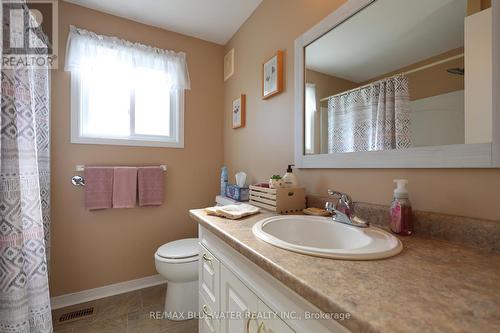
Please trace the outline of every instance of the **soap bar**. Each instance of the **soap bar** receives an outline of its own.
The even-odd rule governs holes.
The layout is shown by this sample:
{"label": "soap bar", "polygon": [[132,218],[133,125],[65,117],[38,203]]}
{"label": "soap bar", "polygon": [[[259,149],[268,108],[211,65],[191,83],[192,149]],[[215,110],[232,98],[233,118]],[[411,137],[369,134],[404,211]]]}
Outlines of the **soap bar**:
{"label": "soap bar", "polygon": [[230,198],[241,202],[248,201],[249,199],[249,188],[247,187],[240,187],[236,185],[230,184],[232,185],[227,185],[226,190],[226,196]]}
{"label": "soap bar", "polygon": [[303,208],[302,212],[307,215],[320,216],[331,216],[331,214],[327,211],[324,209],[312,207],[304,209]]}

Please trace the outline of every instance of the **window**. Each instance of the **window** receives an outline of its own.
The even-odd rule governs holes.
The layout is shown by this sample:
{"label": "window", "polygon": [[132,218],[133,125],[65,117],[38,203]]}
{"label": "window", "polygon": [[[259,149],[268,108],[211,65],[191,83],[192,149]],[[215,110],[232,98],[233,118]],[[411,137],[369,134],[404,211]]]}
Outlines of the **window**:
{"label": "window", "polygon": [[184,89],[189,89],[189,80],[184,54],[166,51],[109,37],[99,36],[81,29],[71,27],[67,53],[66,69],[71,71],[71,142],[75,143],[173,147],[183,148],[183,101]]}
{"label": "window", "polygon": [[165,74],[160,71],[141,68],[121,68],[111,65],[102,66],[81,70],[72,73],[72,92],[71,97],[73,102],[72,113],[72,143],[90,143],[177,147],[182,145],[181,139],[182,123],[182,105],[183,91],[170,88]]}

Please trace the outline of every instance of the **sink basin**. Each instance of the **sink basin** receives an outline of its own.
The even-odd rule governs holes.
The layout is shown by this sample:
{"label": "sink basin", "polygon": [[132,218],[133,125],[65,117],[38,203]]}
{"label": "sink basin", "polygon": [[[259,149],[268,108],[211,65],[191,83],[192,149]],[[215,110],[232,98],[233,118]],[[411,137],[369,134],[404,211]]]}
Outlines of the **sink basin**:
{"label": "sink basin", "polygon": [[361,228],[335,222],[330,217],[298,216],[288,215],[286,216],[277,216],[264,219],[255,224],[252,231],[256,237],[272,245],[288,250],[304,254],[329,258],[353,260],[369,260],[386,258],[399,254],[403,247],[399,239],[384,230],[375,227]]}

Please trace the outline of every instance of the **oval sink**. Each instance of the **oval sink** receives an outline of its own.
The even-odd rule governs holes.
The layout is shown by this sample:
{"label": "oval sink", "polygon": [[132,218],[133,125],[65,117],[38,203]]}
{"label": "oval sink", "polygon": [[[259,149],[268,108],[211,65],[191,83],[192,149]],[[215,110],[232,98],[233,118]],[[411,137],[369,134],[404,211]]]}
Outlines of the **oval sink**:
{"label": "oval sink", "polygon": [[403,247],[399,239],[384,230],[375,227],[361,228],[332,221],[329,217],[299,216],[288,215],[271,217],[258,222],[254,225],[252,231],[256,237],[272,245],[288,250],[309,255],[339,259],[360,260],[370,260],[390,257],[399,254]]}

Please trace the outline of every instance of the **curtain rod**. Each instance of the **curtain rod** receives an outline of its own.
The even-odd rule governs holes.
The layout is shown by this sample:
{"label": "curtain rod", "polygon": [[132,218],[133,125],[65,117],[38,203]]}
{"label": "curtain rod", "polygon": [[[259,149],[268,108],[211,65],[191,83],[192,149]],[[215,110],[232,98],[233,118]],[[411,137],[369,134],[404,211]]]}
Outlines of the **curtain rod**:
{"label": "curtain rod", "polygon": [[464,57],[464,53],[462,53],[457,55],[434,62],[420,67],[403,72],[389,76],[373,82],[364,85],[353,89],[342,92],[338,94],[332,95],[321,99],[320,102],[328,101],[331,97],[335,97],[344,95],[354,91],[363,89],[364,88],[368,87],[373,84],[395,76],[402,75],[406,75],[410,74],[444,63],[460,58]]}

